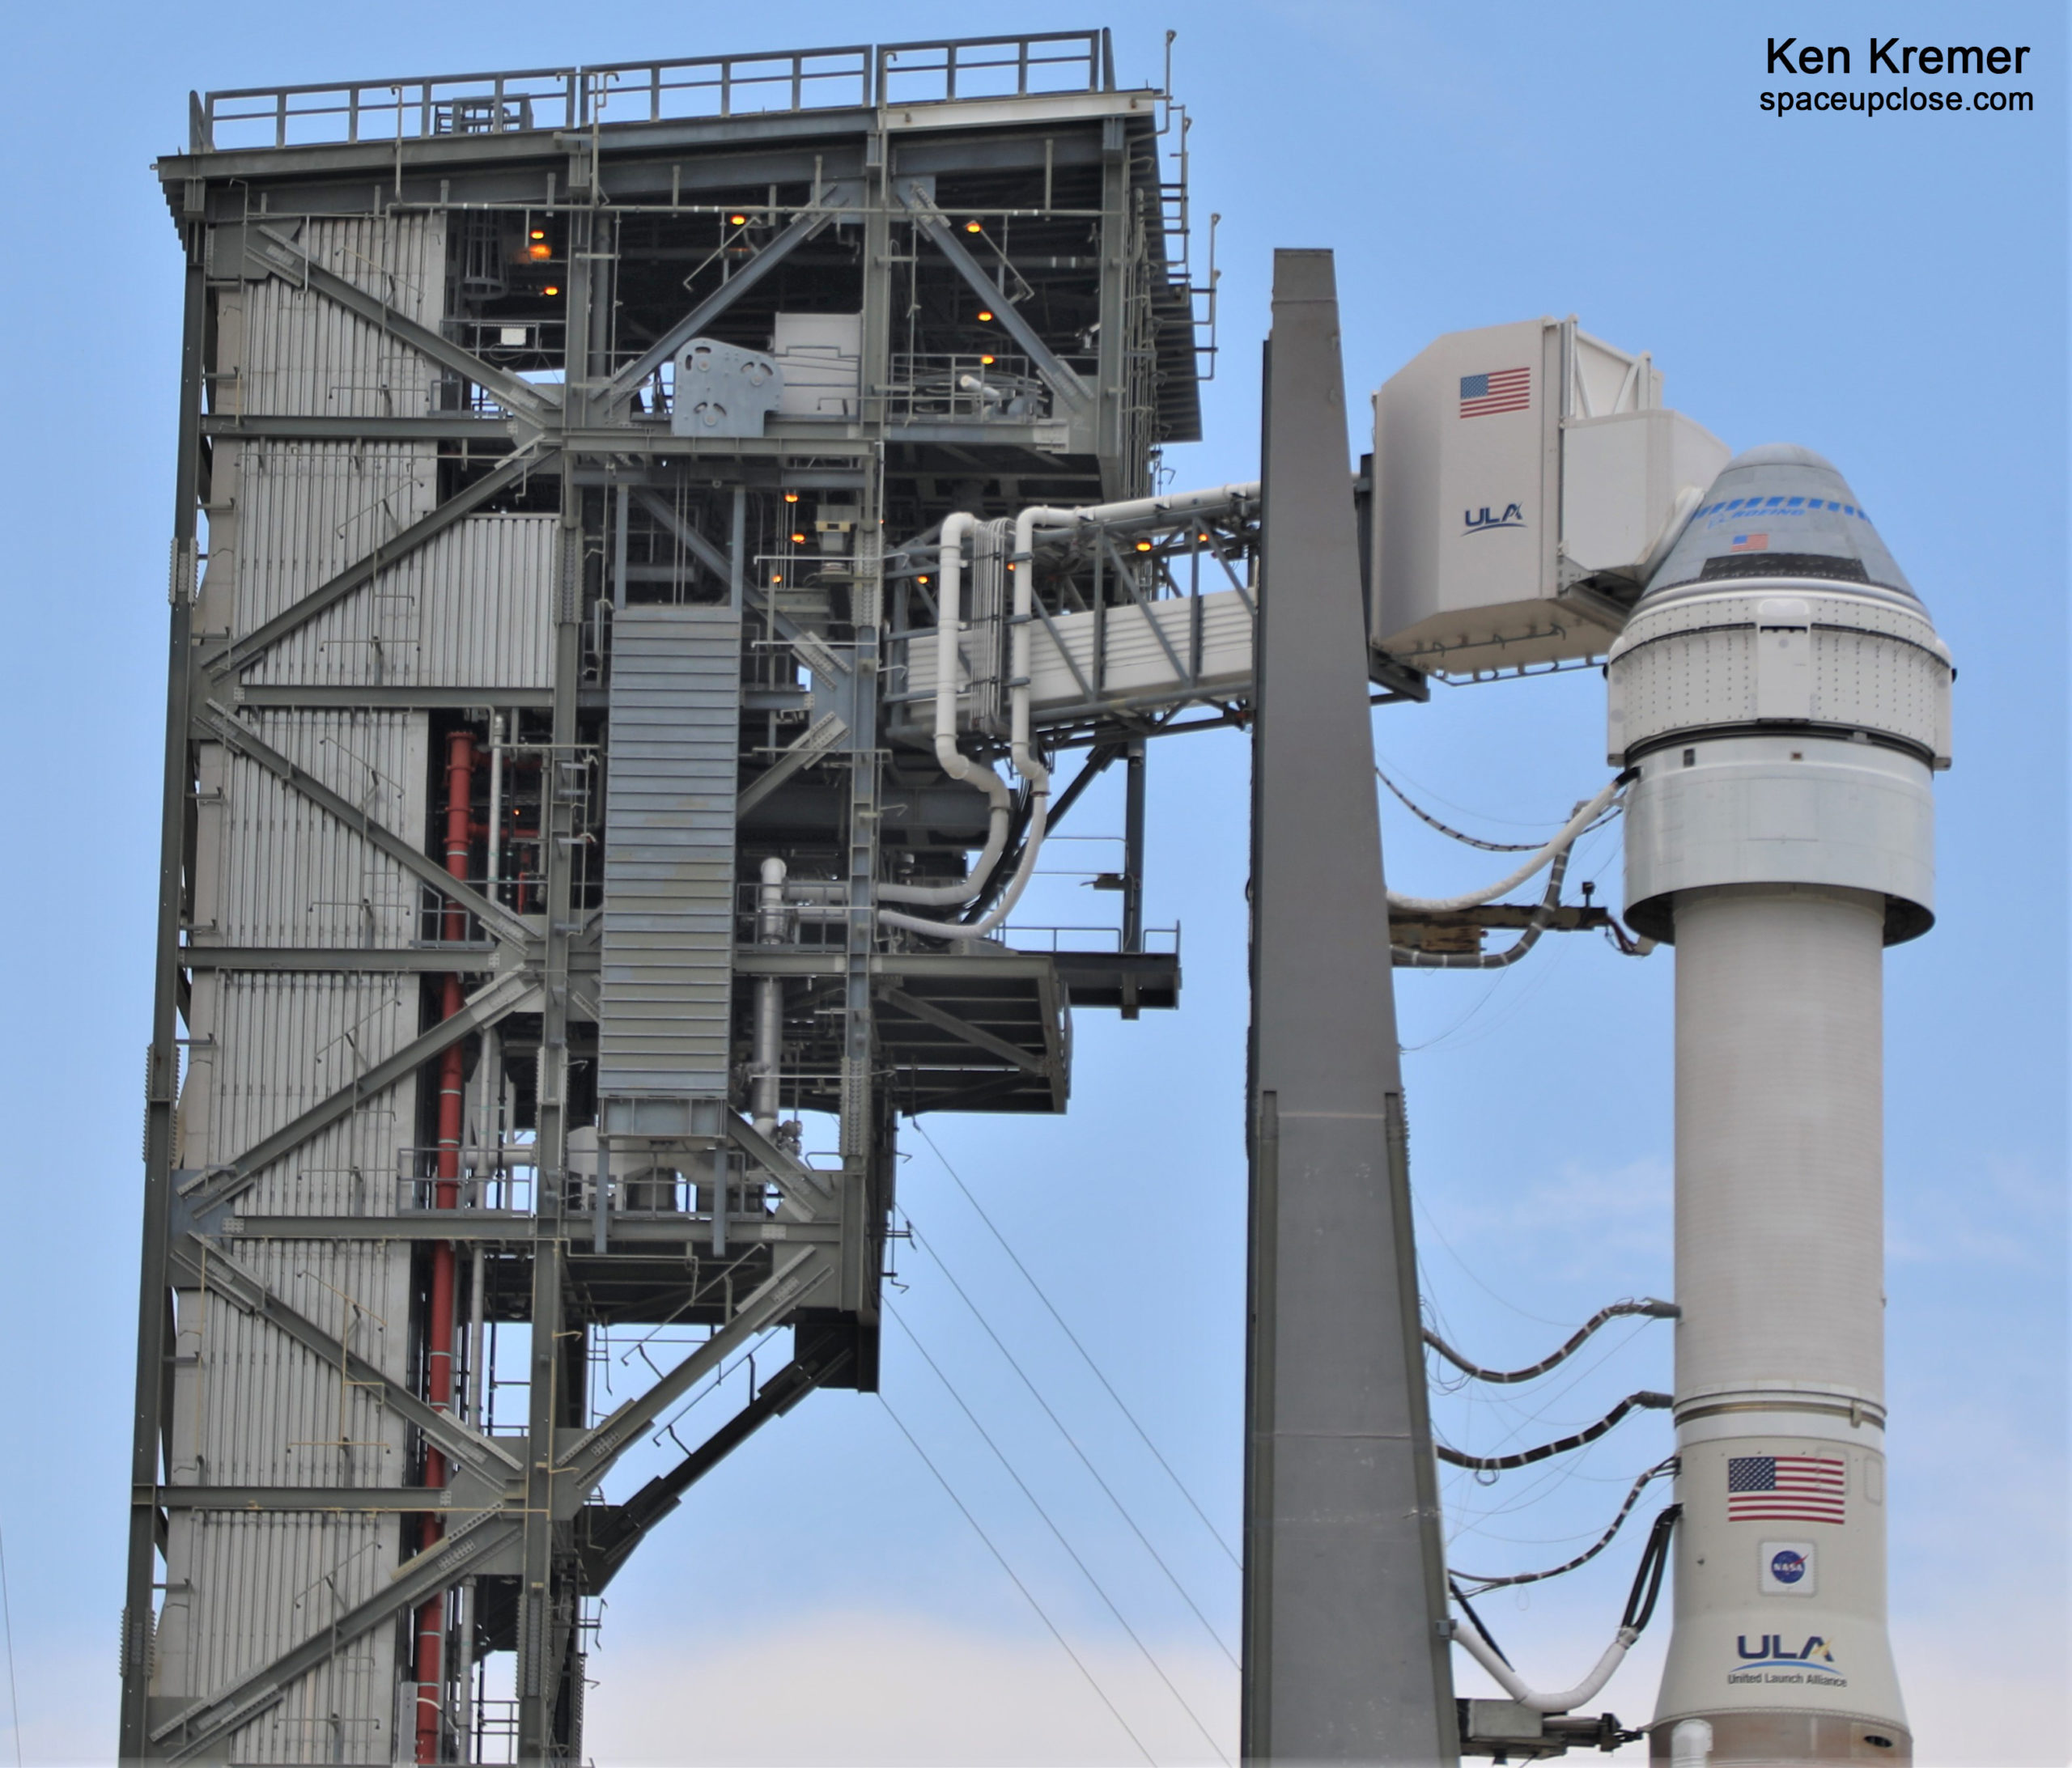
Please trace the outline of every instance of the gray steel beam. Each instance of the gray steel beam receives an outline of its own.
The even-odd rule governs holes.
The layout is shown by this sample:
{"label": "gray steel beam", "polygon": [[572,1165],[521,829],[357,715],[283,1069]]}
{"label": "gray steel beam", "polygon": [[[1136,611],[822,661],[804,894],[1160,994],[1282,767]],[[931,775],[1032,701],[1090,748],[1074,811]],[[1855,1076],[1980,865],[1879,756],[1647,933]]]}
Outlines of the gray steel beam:
{"label": "gray steel beam", "polygon": [[947,218],[913,180],[900,180],[896,186],[898,196],[919,227],[981,299],[1062,401],[1075,411],[1085,409],[1093,403],[1093,395],[1081,375],[1059,358],[958,239]]}
{"label": "gray steel beam", "polygon": [[[444,1241],[529,1249],[545,1237],[529,1212],[466,1209],[384,1216],[239,1215],[223,1222],[221,1234],[234,1243],[257,1240]],[[612,1216],[608,1251],[649,1253],[657,1248],[707,1247],[711,1225],[706,1218],[666,1213],[646,1217]],[[823,1244],[839,1236],[838,1223],[789,1218],[778,1222],[730,1217],[727,1232],[730,1245],[785,1242]]]}
{"label": "gray steel beam", "polygon": [[195,735],[222,743],[263,766],[301,796],[306,798],[475,918],[494,938],[507,942],[529,942],[534,935],[524,920],[467,884],[459,882],[439,863],[374,819],[264,741],[220,703],[211,699],[195,717]]}
{"label": "gray steel beam", "polygon": [[613,375],[599,392],[599,408],[607,409],[629,398],[641,384],[791,254],[832,223],[839,213],[854,207],[854,193],[847,185],[837,184],[818,191],[814,204],[796,215],[788,227],[738,269],[720,287],[671,327],[635,362]]}
{"label": "gray steel beam", "polygon": [[204,1223],[255,1181],[260,1172],[393,1086],[454,1044],[516,1010],[539,992],[539,979],[528,971],[508,974],[468,999],[460,1012],[438,1023],[381,1062],[227,1162],[204,1169],[176,1200],[176,1212],[189,1222]]}
{"label": "gray steel beam", "polygon": [[807,1246],[783,1258],[766,1280],[745,1300],[729,1321],[641,1395],[631,1398],[558,1454],[563,1514],[571,1516],[631,1445],[660,1414],[753,1337],[778,1323],[825,1282],[830,1272],[825,1254]]}
{"label": "gray steel beam", "polygon": [[1248,1762],[1451,1764],[1458,1760],[1435,1464],[1427,1409],[1361,600],[1332,260],[1327,252],[1277,252],[1264,401],[1263,494],[1266,558],[1259,608],[1252,805],[1252,1015],[1248,1111],[1251,1162],[1242,1753]]}
{"label": "gray steel beam", "polygon": [[[551,706],[550,688],[437,685],[422,686],[376,684],[345,685],[318,683],[257,685],[240,682],[226,685],[228,697],[236,706],[356,710],[378,709],[426,711],[531,709],[545,710]],[[605,710],[609,695],[599,689],[584,701],[586,709]]]}
{"label": "gray steel beam", "polygon": [[[749,1298],[732,1319],[648,1393],[628,1402],[558,1456],[533,1432],[537,1454],[529,1448],[524,1496],[508,1495],[499,1507],[452,1509],[456,1522],[440,1542],[400,1567],[384,1589],[321,1628],[303,1643],[210,1698],[194,1702],[151,1730],[150,1740],[171,1761],[192,1760],[278,1701],[290,1684],[346,1643],[444,1591],[495,1554],[520,1544],[534,1524],[550,1537],[557,1519],[564,1527],[627,1447],[662,1411],[749,1339],[774,1324],[817,1287],[826,1270],[803,1273],[799,1267],[817,1255],[801,1249]],[[544,1480],[546,1495],[562,1503],[562,1512],[535,1516],[530,1507]],[[542,1675],[531,1680],[531,1702],[550,1709],[553,1695]],[[473,1434],[414,1400],[425,1418],[470,1439]],[[153,1508],[163,1489],[153,1485],[139,1498],[139,1507]],[[502,1447],[478,1437],[473,1443],[508,1464]],[[529,1754],[521,1745],[518,1760],[532,1765],[550,1759],[544,1750]],[[525,1702],[525,1643],[521,1625],[520,1701]],[[545,1312],[558,1330],[558,1291]],[[541,1259],[535,1274],[552,1266],[554,1283],[561,1281],[558,1262]],[[354,1378],[381,1380],[378,1372],[359,1365]],[[405,1492],[419,1511],[426,1508],[422,1492]],[[551,1711],[541,1711],[534,1718],[543,1730],[550,1726]],[[534,1331],[540,1332],[540,1298],[535,1294]],[[282,1309],[277,1300],[268,1316],[279,1319]],[[384,1383],[393,1405],[398,1390]]]}
{"label": "gray steel beam", "polygon": [[835,749],[848,731],[845,721],[832,712],[822,714],[737,795],[736,814],[738,820],[799,771],[822,759]]}
{"label": "gray steel beam", "polygon": [[404,1487],[354,1488],[337,1487],[161,1485],[138,1498],[166,1510],[202,1510],[259,1513],[351,1514],[421,1514],[435,1510],[448,1515],[465,1515],[501,1508],[501,1503],[452,1504],[453,1488]]}
{"label": "gray steel beam", "polygon": [[232,675],[254,663],[265,651],[457,523],[460,519],[552,460],[554,454],[522,449],[504,464],[469,485],[253,630],[202,655],[201,666],[214,678]]}
{"label": "gray steel beam", "polygon": [[915,1019],[935,1027],[1028,1073],[1050,1078],[1057,1065],[1054,1056],[1039,1057],[932,1003],[895,988],[880,988],[878,997]]}
{"label": "gray steel beam", "polygon": [[202,434],[208,438],[235,440],[381,440],[415,442],[463,441],[507,446],[537,433],[537,426],[523,426],[505,418],[483,418],[447,413],[417,416],[308,416],[251,415],[218,413],[202,418]]}
{"label": "gray steel beam", "polygon": [[[205,383],[207,295],[204,231],[197,218],[182,217],[181,229],[186,260],[169,579],[168,668],[156,911],[154,994],[145,1100],[144,1184],[130,1473],[133,1490],[155,1484],[159,1476],[168,1379],[168,1253],[180,1049],[178,1040],[184,980],[177,960],[189,856],[187,814],[193,777],[189,733],[191,644],[200,459],[199,422]],[[132,1503],[129,1521],[120,1656],[121,1685],[117,1750],[125,1763],[139,1762],[146,1753],[158,1554],[158,1513],[154,1507]],[[200,187],[189,184],[186,195],[198,204]]]}
{"label": "gray steel beam", "polygon": [[300,1644],[212,1697],[195,1702],[153,1728],[149,1735],[164,1759],[176,1762],[219,1754],[214,1746],[282,1699],[291,1682],[322,1664],[343,1647],[451,1587],[492,1555],[508,1547],[519,1531],[504,1512],[477,1511],[465,1515],[438,1545],[399,1567],[384,1588],[325,1626]]}
{"label": "gray steel beam", "polygon": [[443,367],[491,392],[507,409],[541,424],[550,421],[556,413],[555,404],[536,387],[397,312],[386,302],[316,263],[292,239],[261,222],[244,224],[245,262],[262,273],[318,294]]}
{"label": "gray steel beam", "polygon": [[300,1312],[221,1247],[189,1232],[173,1243],[168,1265],[179,1286],[209,1291],[270,1324],[339,1373],[341,1380],[371,1394],[380,1405],[396,1413],[456,1461],[475,1471],[499,1488],[520,1472],[519,1461],[503,1448],[462,1424],[453,1415],[437,1410]]}
{"label": "gray steel beam", "polygon": [[431,946],[392,948],[286,947],[223,947],[185,945],[178,948],[180,966],[191,971],[329,972],[486,974],[499,969],[500,948],[491,944],[470,943],[459,946]]}

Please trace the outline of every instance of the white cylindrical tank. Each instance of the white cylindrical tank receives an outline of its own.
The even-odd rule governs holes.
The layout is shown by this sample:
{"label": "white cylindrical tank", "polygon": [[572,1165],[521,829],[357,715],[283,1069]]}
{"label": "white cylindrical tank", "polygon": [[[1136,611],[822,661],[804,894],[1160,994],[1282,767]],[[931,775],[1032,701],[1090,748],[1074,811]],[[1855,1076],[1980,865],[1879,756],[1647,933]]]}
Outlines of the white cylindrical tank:
{"label": "white cylindrical tank", "polygon": [[1910,1760],[1912,1746],[1888,1641],[1886,1608],[1882,1177],[1882,949],[1933,924],[1932,770],[1948,765],[1950,655],[1845,481],[1817,454],[1773,445],[1737,456],[1709,490],[1610,654],[1611,758],[1634,773],[1627,801],[1627,917],[1636,929],[1675,944],[1678,1524],[1671,1637],[1651,1743],[1658,1762],[1708,1727],[1714,1765]]}

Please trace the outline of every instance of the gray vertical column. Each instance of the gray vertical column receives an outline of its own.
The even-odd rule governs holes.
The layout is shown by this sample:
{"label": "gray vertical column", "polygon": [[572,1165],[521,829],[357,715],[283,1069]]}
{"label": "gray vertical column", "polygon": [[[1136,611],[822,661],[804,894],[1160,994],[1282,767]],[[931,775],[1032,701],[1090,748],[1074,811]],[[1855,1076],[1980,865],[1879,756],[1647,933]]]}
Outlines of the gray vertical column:
{"label": "gray vertical column", "polygon": [[1327,251],[1277,252],[1264,401],[1263,524],[1254,749],[1251,959],[1253,1002],[1247,1117],[1251,1152],[1242,1748],[1246,1761],[1431,1765],[1458,1757],[1445,1617],[1444,1571],[1419,1325],[1398,1054],[1333,263]]}

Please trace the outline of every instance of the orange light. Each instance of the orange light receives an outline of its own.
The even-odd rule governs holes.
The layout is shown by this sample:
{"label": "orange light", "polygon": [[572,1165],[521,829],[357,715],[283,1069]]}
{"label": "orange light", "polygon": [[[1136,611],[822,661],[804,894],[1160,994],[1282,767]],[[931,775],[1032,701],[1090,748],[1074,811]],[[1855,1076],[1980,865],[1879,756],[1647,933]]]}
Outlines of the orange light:
{"label": "orange light", "polygon": [[930,582],[930,578],[924,574],[917,577],[917,582],[920,584],[925,586]]}
{"label": "orange light", "polygon": [[737,227],[746,225],[748,218],[745,214],[733,214],[728,216],[729,224]]}
{"label": "orange light", "polygon": [[545,240],[546,236],[543,230],[535,229],[530,231],[529,238],[536,241]]}
{"label": "orange light", "polygon": [[806,537],[803,532],[794,532],[791,536],[792,542],[796,545],[804,545]]}
{"label": "orange light", "polygon": [[984,354],[980,357],[979,360],[982,365],[987,366],[993,365],[996,360],[995,356],[989,354]]}
{"label": "orange light", "polygon": [[550,297],[558,295],[561,291],[558,286],[550,284],[545,287],[543,293],[546,295]]}
{"label": "orange light", "polygon": [[991,311],[981,309],[977,315],[978,320],[981,322],[989,322],[993,320],[994,315]]}
{"label": "orange light", "polygon": [[771,580],[773,586],[781,586],[783,580],[782,574],[772,574]]}
{"label": "orange light", "polygon": [[783,494],[783,500],[788,504],[795,504],[800,501],[799,494],[795,491],[788,491]]}
{"label": "orange light", "polygon": [[542,261],[550,258],[553,250],[550,245],[543,243],[536,243],[529,247],[529,257],[534,261]]}
{"label": "orange light", "polygon": [[983,231],[981,223],[975,218],[966,223],[965,230],[969,233],[976,234]]}
{"label": "orange light", "polygon": [[1136,551],[1148,553],[1153,549],[1153,543],[1146,539],[1136,542]]}

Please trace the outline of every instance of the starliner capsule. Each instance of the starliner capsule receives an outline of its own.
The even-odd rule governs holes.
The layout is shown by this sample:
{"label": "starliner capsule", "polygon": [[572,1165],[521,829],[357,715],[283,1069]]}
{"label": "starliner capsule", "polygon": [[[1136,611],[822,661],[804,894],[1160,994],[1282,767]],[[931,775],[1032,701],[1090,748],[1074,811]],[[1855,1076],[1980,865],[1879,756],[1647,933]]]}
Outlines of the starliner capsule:
{"label": "starliner capsule", "polygon": [[1911,1760],[1912,1745],[1887,1636],[1883,1316],[1882,950],[1926,931],[1934,920],[1932,771],[1948,765],[1951,655],[1847,482],[1824,458],[1798,447],[1766,446],[1739,455],[1720,473],[1648,587],[1608,659],[1610,758],[1635,773],[1626,805],[1626,914],[1635,930],[1675,944],[1677,1499],[1673,1630],[1651,1740],[1654,1759],[1725,1765]]}

